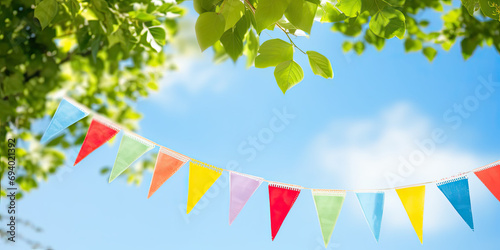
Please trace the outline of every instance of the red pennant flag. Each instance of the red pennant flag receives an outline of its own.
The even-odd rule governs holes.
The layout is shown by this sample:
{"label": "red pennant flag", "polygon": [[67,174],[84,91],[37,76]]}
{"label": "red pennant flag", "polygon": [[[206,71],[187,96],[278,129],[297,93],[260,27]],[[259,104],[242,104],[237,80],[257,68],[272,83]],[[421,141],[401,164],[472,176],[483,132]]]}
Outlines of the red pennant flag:
{"label": "red pennant flag", "polygon": [[75,165],[77,164],[87,156],[112,138],[119,132],[119,129],[114,127],[110,125],[95,119],[93,119],[90,125],[82,146],[74,164]]}
{"label": "red pennant flag", "polygon": [[299,186],[290,185],[286,184],[273,183],[269,183],[268,187],[269,191],[270,207],[271,224],[272,238],[273,241],[288,213],[299,195],[301,190]]}
{"label": "red pennant flag", "polygon": [[166,148],[161,147],[157,157],[157,159],[149,191],[148,198],[152,196],[153,193],[157,191],[162,184],[167,180],[182,166],[190,159],[185,156]]}
{"label": "red pennant flag", "polygon": [[498,163],[491,164],[474,172],[475,174],[483,183],[498,200],[500,201],[500,163],[496,162]]}

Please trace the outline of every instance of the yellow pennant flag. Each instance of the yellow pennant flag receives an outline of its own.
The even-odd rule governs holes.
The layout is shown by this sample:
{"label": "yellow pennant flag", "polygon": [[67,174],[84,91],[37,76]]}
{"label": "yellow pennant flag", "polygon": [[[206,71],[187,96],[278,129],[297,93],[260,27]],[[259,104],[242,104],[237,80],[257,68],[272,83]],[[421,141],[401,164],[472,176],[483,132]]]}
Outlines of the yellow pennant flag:
{"label": "yellow pennant flag", "polygon": [[420,186],[412,187],[396,189],[396,191],[408,215],[412,225],[416,233],[420,240],[421,244],[423,244],[423,214],[424,210],[425,190],[425,185]]}
{"label": "yellow pennant flag", "polygon": [[222,169],[213,166],[193,159],[191,159],[190,164],[189,177],[188,190],[187,213],[188,215],[190,212],[202,197],[215,182],[219,178],[222,173]]}

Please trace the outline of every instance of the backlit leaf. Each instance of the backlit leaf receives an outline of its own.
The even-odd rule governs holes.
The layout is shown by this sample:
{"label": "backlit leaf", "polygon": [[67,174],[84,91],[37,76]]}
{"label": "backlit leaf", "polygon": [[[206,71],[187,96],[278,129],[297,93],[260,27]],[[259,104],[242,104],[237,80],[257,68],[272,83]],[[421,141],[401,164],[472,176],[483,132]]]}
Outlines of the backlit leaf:
{"label": "backlit leaf", "polygon": [[272,39],[265,42],[261,45],[259,49],[259,53],[255,59],[255,67],[260,68],[264,68],[278,65],[282,62],[292,60],[293,58],[293,48],[292,44],[286,42],[280,39]]}
{"label": "backlit leaf", "polygon": [[299,64],[291,60],[280,63],[280,64],[276,66],[274,73],[277,83],[281,90],[282,90],[283,94],[302,80],[304,76],[303,71]]}
{"label": "backlit leaf", "polygon": [[306,51],[307,54],[311,68],[314,74],[319,75],[325,78],[333,78],[333,72],[331,64],[329,60],[324,56],[317,52],[313,51]]}

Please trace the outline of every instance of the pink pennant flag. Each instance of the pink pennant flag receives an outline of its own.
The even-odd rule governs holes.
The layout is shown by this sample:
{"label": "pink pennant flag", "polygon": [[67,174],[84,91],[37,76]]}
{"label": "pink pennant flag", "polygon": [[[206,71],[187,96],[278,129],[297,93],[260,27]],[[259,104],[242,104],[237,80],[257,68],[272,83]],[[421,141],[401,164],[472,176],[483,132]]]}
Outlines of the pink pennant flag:
{"label": "pink pennant flag", "polygon": [[229,221],[230,226],[234,220],[243,208],[246,203],[258,188],[263,180],[262,178],[241,174],[242,173],[230,172],[230,198]]}

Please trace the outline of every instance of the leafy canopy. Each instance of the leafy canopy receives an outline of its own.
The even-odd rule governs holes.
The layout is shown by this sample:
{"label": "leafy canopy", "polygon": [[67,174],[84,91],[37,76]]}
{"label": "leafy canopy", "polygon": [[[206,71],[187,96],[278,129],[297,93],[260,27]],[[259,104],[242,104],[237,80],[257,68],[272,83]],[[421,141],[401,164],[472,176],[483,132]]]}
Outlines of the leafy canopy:
{"label": "leafy canopy", "polygon": [[[407,53],[421,51],[430,62],[437,56],[436,46],[440,46],[447,51],[460,39],[463,58],[467,60],[478,46],[494,46],[500,53],[500,0],[462,0],[460,7],[451,7],[451,0],[433,0],[417,1],[395,0],[340,0],[336,1],[302,0],[194,0],[194,8],[200,15],[197,21],[196,34],[202,51],[212,46],[218,61],[229,58],[236,62],[240,56],[246,55],[248,68],[253,65],[258,68],[275,67],[274,74],[278,85],[284,93],[303,79],[302,68],[294,60],[295,49],[308,57],[312,73],[327,78],[333,78],[333,72],[330,61],[326,57],[315,51],[304,52],[294,42],[290,36],[310,35],[313,22],[332,23],[332,32],[340,32],[348,38],[342,45],[343,52],[353,51],[358,54],[362,54],[368,43],[380,51],[384,46],[385,40],[396,37],[404,40],[404,48]],[[429,22],[421,17],[421,13],[429,10],[443,13],[443,27],[439,30],[426,32]],[[265,29],[273,31],[276,27],[279,32],[284,32],[289,40],[274,39],[264,42],[259,47],[259,36]],[[445,14],[443,5],[448,5],[448,10]],[[283,77],[292,72],[294,77]]]}
{"label": "leafy canopy", "polygon": [[[3,153],[7,148],[7,138],[16,138],[24,143],[17,145],[17,158],[16,181],[21,191],[18,196],[37,187],[40,180],[46,180],[49,175],[56,173],[65,162],[66,157],[62,150],[70,152],[76,156],[79,145],[83,142],[90,120],[86,119],[70,127],[69,134],[60,136],[46,145],[40,145],[39,140],[43,131],[34,131],[33,122],[47,115],[52,116],[58,104],[60,93],[66,93],[71,97],[133,130],[142,115],[133,109],[129,104],[138,98],[147,96],[150,92],[158,89],[158,81],[166,70],[173,69],[173,64],[168,60],[169,55],[159,51],[174,38],[178,27],[177,19],[184,14],[185,10],[172,3],[157,1],[131,0],[127,1],[107,0],[18,0],[0,2],[0,117],[0,147]],[[7,155],[1,154],[0,180],[7,178]],[[126,176],[130,182],[140,182],[141,174],[131,174],[135,170],[130,170]],[[152,161],[141,162],[139,171],[152,167]],[[2,185],[2,195],[5,195],[5,189]],[[59,171],[62,177],[66,173]]]}

